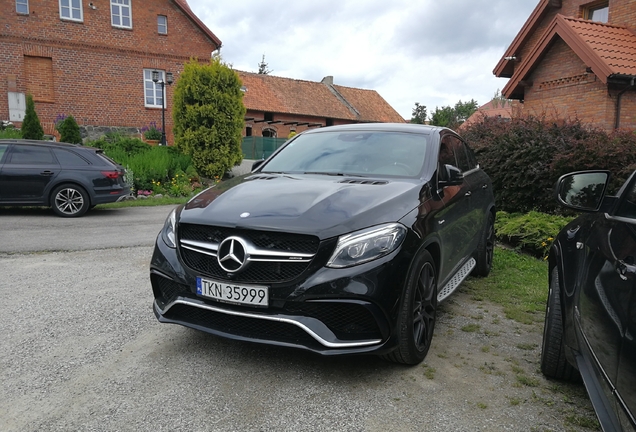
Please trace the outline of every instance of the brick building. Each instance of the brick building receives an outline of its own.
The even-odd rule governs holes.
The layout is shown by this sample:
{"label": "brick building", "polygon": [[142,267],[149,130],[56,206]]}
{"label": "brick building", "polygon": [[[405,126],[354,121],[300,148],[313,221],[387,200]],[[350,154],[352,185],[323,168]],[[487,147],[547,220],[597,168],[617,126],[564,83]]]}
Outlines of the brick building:
{"label": "brick building", "polygon": [[[125,127],[135,131],[153,121],[161,125],[162,92],[160,84],[153,83],[151,73],[154,69],[160,72],[160,80],[170,71],[177,80],[185,62],[194,57],[204,61],[210,58],[212,52],[220,48],[221,42],[193,13],[185,0],[25,0],[0,0],[0,120],[9,119],[19,122],[24,111],[24,94],[31,93],[34,97],[37,113],[47,133],[53,133],[54,122],[58,114],[73,115],[81,126],[89,130],[93,127]],[[172,88],[166,84],[166,129],[171,143],[171,112]]]}
{"label": "brick building", "polygon": [[299,133],[309,128],[363,122],[394,122],[403,123],[404,119],[375,91],[341,86],[333,84],[333,77],[326,77],[320,82],[307,81],[238,71],[245,91],[243,101],[247,109],[245,124],[244,136],[257,136],[286,138],[293,131]]}
{"label": "brick building", "polygon": [[636,0],[541,0],[495,68],[493,73],[498,77],[511,78],[502,92],[505,97],[523,101],[523,112],[539,115],[555,116],[559,118],[577,118],[584,122],[609,130],[617,128],[636,129]]}

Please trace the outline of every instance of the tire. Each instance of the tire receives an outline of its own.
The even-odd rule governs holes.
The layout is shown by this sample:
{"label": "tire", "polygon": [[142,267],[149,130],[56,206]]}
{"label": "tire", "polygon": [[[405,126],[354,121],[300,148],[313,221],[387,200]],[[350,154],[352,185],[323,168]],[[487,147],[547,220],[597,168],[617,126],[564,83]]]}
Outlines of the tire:
{"label": "tire", "polygon": [[541,356],[541,371],[547,377],[570,381],[580,381],[580,376],[578,370],[567,361],[565,353],[565,345],[563,331],[562,311],[560,301],[560,285],[558,271],[555,266],[551,272],[551,278],[546,310],[543,337]]}
{"label": "tire", "polygon": [[90,200],[88,194],[82,187],[71,184],[64,184],[55,188],[52,193],[50,203],[55,214],[62,217],[78,217],[84,215],[88,210],[90,206]]}
{"label": "tire", "polygon": [[494,216],[490,211],[488,213],[487,223],[480,241],[477,248],[476,257],[476,265],[472,272],[472,275],[482,277],[488,276],[492,268],[494,249],[495,242],[494,221]]}
{"label": "tire", "polygon": [[430,254],[426,250],[416,257],[410,271],[400,306],[397,326],[398,338],[398,349],[382,357],[387,360],[398,363],[416,365],[422,362],[426,356],[431,344],[436,319],[437,305],[437,280],[434,262]]}

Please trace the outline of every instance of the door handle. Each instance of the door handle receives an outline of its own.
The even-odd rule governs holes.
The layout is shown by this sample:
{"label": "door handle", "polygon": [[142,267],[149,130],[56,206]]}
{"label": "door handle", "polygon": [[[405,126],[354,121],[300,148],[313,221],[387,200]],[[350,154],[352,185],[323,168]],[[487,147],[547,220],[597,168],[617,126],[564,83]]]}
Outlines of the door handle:
{"label": "door handle", "polygon": [[634,276],[636,273],[636,265],[629,264],[622,260],[617,260],[615,267],[616,271],[620,278],[625,281],[628,279],[628,275]]}
{"label": "door handle", "polygon": [[47,170],[44,171],[40,173],[40,174],[44,176],[50,176],[54,175],[54,172]]}
{"label": "door handle", "polygon": [[482,184],[482,189],[487,189],[488,188],[488,184],[484,184],[483,186]]}
{"label": "door handle", "polygon": [[466,195],[467,197],[472,195],[472,193],[473,192],[469,191],[465,193],[465,197]]}

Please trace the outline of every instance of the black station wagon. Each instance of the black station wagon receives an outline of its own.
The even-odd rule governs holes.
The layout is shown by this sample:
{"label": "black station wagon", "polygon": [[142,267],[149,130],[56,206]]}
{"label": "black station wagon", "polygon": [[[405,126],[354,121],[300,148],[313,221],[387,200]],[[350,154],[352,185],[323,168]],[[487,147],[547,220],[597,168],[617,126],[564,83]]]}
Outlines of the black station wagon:
{"label": "black station wagon", "polygon": [[76,217],[84,215],[88,210],[98,204],[115,202],[130,194],[130,188],[124,180],[125,169],[107,157],[98,149],[71,144],[24,140],[0,140],[0,206],[50,206],[57,215],[64,217]]}
{"label": "black station wagon", "polygon": [[325,355],[374,353],[399,363],[416,364],[422,361],[430,348],[438,304],[449,296],[470,273],[485,277],[490,271],[493,253],[494,198],[490,178],[481,170],[470,148],[457,134],[446,128],[401,124],[359,124],[311,130],[295,136],[268,159],[256,163],[251,173],[223,182],[199,194],[170,214],[156,242],[150,270],[155,313],[160,322],[175,323],[229,338],[305,349]]}

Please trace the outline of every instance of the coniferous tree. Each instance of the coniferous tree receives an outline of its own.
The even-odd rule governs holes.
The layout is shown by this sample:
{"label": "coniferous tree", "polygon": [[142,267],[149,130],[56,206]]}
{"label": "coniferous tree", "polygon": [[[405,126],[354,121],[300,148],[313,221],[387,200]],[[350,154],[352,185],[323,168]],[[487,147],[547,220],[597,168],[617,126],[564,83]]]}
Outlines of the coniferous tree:
{"label": "coniferous tree", "polygon": [[61,136],[60,141],[68,143],[78,144],[82,144],[82,140],[79,127],[76,121],[72,115],[68,115],[58,126],[58,130]]}
{"label": "coniferous tree", "polygon": [[25,117],[23,120],[21,130],[23,140],[24,139],[43,140],[44,134],[39,118],[35,110],[35,106],[32,95],[28,94],[26,98],[26,106]]}

